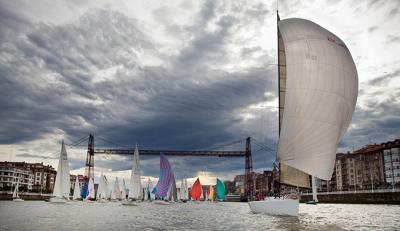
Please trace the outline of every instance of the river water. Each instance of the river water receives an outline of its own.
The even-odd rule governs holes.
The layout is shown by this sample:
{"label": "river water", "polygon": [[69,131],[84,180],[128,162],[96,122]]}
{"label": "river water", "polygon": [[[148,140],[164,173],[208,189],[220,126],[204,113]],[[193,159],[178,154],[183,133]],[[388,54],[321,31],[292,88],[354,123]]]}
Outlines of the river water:
{"label": "river water", "polygon": [[123,206],[117,202],[102,203],[70,202],[66,204],[55,204],[38,201],[14,202],[3,200],[0,204],[0,230],[400,230],[400,205],[361,205],[339,204],[326,204],[312,205],[300,204],[300,213],[299,218],[251,214],[247,203],[211,203],[207,202],[191,203],[177,203],[169,205],[159,205],[152,203],[142,203],[138,206]]}

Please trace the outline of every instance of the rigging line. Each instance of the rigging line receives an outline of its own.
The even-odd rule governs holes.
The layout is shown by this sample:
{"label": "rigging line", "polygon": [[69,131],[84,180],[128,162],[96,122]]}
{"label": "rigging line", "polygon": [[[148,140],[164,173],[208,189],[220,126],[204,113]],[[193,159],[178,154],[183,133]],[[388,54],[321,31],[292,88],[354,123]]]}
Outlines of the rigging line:
{"label": "rigging line", "polygon": [[104,141],[114,145],[118,147],[123,147],[129,149],[131,148],[125,145],[120,144],[107,139],[100,136],[101,137],[97,136],[96,138]]}
{"label": "rigging line", "polygon": [[277,151],[271,148],[266,145],[259,142],[255,139],[253,139],[253,143],[260,147],[261,147],[270,151],[274,151],[272,152]]}
{"label": "rigging line", "polygon": [[78,143],[67,145],[67,146],[71,148],[74,147],[82,147],[87,145],[82,145],[82,143],[88,141],[88,136],[87,138],[83,140]]}
{"label": "rigging line", "polygon": [[67,146],[71,147],[69,146],[75,146],[81,143],[89,138],[89,136],[85,136],[81,138],[71,144],[65,145]]}
{"label": "rigging line", "polygon": [[222,143],[224,144],[210,146],[206,148],[198,149],[196,150],[201,150],[214,149],[214,150],[216,149],[225,147],[230,146],[234,144],[241,143],[243,142],[243,139],[239,139],[241,140],[231,141],[233,142]]}

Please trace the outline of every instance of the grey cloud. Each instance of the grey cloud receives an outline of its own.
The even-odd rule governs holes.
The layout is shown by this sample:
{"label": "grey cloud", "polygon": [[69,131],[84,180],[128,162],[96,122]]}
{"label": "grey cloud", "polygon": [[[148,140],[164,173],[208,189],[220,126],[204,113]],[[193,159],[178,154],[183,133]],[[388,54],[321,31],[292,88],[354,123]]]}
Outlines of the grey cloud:
{"label": "grey cloud", "polygon": [[396,17],[399,11],[397,8],[395,8],[390,11],[388,16],[391,18]]}
{"label": "grey cloud", "polygon": [[377,26],[371,26],[373,27],[369,27],[368,30],[369,33],[373,33],[375,31],[380,27]]}
{"label": "grey cloud", "polygon": [[392,79],[398,77],[396,78],[400,78],[400,69],[398,69],[394,71],[394,72],[383,75],[373,79],[368,82],[369,85],[380,85],[385,84]]}
{"label": "grey cloud", "polygon": [[36,154],[24,153],[19,153],[21,154],[17,154],[16,156],[26,158],[33,158],[38,159],[42,161],[46,159],[58,159],[58,157],[52,156],[45,156]]}
{"label": "grey cloud", "polygon": [[[0,117],[6,126],[1,127],[0,143],[18,143],[23,141],[34,140],[57,129],[63,130],[72,141],[94,131],[96,135],[101,135],[130,147],[137,141],[140,145],[159,148],[194,149],[249,136],[258,136],[251,132],[251,127],[257,127],[256,123],[245,124],[236,112],[241,109],[264,100],[264,90],[271,90],[273,86],[265,87],[267,76],[271,74],[267,67],[245,69],[240,72],[232,73],[210,69],[208,65],[220,58],[222,63],[225,52],[224,44],[229,37],[237,19],[231,15],[217,16],[212,1],[205,3],[200,13],[196,28],[211,21],[219,27],[216,31],[207,33],[190,31],[195,35],[194,40],[175,57],[171,55],[170,59],[180,61],[171,66],[142,66],[136,54],[142,52],[152,52],[160,56],[151,40],[141,31],[140,26],[136,21],[118,13],[101,10],[91,10],[75,22],[61,25],[43,24],[35,24],[26,34],[16,31],[22,37],[1,48],[10,59],[0,61],[1,89],[0,104],[4,110],[0,111]],[[204,159],[192,158],[184,159],[170,158],[180,168],[189,171],[186,163],[190,163],[200,171],[205,169],[221,173],[244,168],[244,159]],[[130,169],[129,158],[101,159],[96,160],[96,166],[120,170]],[[100,76],[97,72],[109,68],[117,68],[111,79],[93,81]],[[84,167],[84,156],[71,158],[71,169]],[[157,175],[158,171],[154,164],[149,164],[144,167],[144,172]],[[185,65],[194,63],[196,59],[204,69],[200,72]],[[254,159],[263,158],[263,154],[255,149]],[[257,166],[267,166],[266,161],[260,161]],[[153,158],[149,163],[157,163],[157,158]]]}
{"label": "grey cloud", "polygon": [[400,41],[400,36],[390,35],[388,37],[388,41],[386,42],[391,43],[399,43]]}

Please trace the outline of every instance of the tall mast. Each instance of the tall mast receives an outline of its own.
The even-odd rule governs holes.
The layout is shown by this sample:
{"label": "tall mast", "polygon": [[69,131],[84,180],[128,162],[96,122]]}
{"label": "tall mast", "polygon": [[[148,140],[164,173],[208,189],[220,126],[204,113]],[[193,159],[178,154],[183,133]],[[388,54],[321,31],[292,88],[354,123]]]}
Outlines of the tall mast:
{"label": "tall mast", "polygon": [[[281,106],[281,88],[280,84],[281,78],[281,72],[280,53],[280,34],[278,24],[280,20],[279,13],[277,9],[277,42],[278,62],[278,141],[279,139],[281,128],[281,110],[283,109]],[[278,164],[278,193],[280,197],[281,186],[280,181],[280,161]]]}

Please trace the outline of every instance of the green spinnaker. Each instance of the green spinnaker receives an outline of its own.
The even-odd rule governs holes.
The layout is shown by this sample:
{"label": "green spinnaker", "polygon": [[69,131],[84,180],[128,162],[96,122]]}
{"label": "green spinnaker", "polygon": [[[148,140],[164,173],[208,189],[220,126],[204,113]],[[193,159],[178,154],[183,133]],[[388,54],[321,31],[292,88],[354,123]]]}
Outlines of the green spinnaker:
{"label": "green spinnaker", "polygon": [[217,199],[220,200],[225,200],[225,186],[223,182],[219,179],[217,178],[216,190],[217,192]]}

